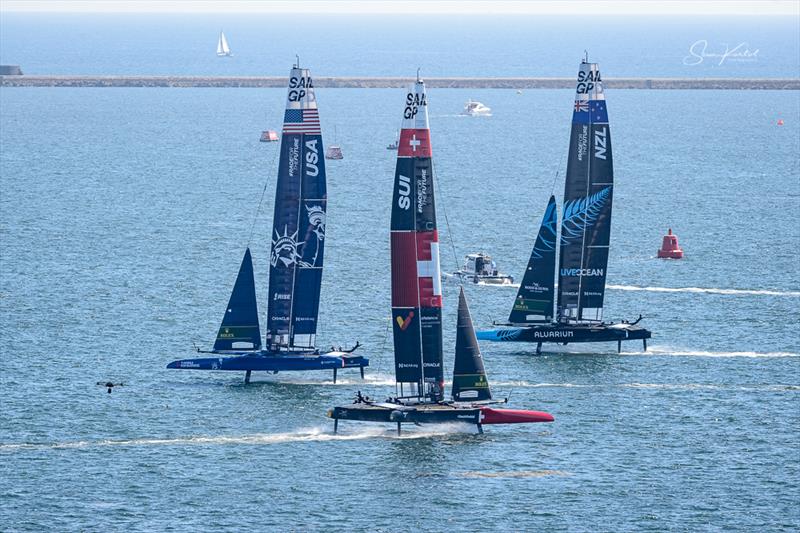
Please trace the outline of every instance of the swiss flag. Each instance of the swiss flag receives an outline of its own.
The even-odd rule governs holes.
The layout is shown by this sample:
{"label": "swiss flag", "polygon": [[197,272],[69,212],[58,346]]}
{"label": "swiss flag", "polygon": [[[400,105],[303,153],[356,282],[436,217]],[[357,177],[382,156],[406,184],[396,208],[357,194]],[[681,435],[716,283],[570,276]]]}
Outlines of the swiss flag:
{"label": "swiss flag", "polygon": [[402,129],[398,149],[398,156],[403,157],[418,157],[431,158],[430,131],[427,129]]}

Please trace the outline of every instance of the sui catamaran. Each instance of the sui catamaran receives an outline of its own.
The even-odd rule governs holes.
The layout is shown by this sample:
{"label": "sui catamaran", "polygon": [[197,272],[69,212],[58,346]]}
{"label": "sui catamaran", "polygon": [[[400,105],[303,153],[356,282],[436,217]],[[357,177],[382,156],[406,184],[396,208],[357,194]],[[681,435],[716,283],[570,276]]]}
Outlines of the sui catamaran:
{"label": "sui catamaran", "polygon": [[[560,242],[558,238],[558,216],[555,197],[550,197],[525,273],[507,323],[502,328],[478,332],[478,339],[495,341],[536,342],[538,354],[544,342],[563,343],[617,341],[619,351],[623,340],[643,340],[644,350],[651,332],[637,325],[640,321],[603,322],[603,307],[609,249],[613,188],[612,151],[608,118],[600,71],[597,64],[584,59],[579,70],[573,115],[561,226]],[[557,248],[559,248],[558,295],[554,320],[554,289]]]}
{"label": "sui catamaran", "polygon": [[399,388],[397,396],[384,402],[374,402],[358,393],[355,404],[331,409],[327,415],[334,419],[334,432],[340,419],[374,422],[396,423],[399,434],[402,423],[435,423],[460,422],[477,425],[480,432],[483,424],[550,422],[554,417],[544,412],[503,409],[496,406],[504,401],[493,401],[463,289],[459,297],[457,341],[453,380],[452,401],[445,401],[442,335],[442,290],[427,102],[424,83],[419,78],[407,91],[402,129],[400,134],[391,215],[391,249],[392,319],[396,381]]}
{"label": "sui catamaran", "polygon": [[252,370],[270,372],[332,369],[335,381],[338,368],[360,368],[362,377],[370,360],[352,353],[359,345],[349,351],[335,350],[322,354],[315,346],[322,277],[327,204],[326,177],[320,121],[310,70],[296,66],[291,70],[282,134],[273,221],[265,346],[261,340],[253,266],[250,249],[246,249],[213,349],[207,352],[218,357],[186,359],[172,362],[166,368],[186,369],[246,371],[245,381],[249,382]]}

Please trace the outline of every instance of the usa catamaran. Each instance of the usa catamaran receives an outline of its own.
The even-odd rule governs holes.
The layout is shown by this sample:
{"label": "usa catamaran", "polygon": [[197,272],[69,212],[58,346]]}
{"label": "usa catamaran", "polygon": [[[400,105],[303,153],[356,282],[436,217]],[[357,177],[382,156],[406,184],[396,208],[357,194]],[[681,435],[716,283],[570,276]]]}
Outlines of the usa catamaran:
{"label": "usa catamaran", "polygon": [[252,371],[290,371],[332,369],[335,381],[338,368],[360,368],[362,377],[369,359],[340,349],[321,354],[315,346],[322,277],[327,203],[326,178],[320,122],[312,79],[308,70],[296,66],[291,70],[281,143],[273,222],[265,345],[262,346],[251,252],[247,247],[213,350],[208,352],[217,357],[187,359],[171,362],[166,368],[246,371],[245,381],[249,382]]}
{"label": "usa catamaran", "polygon": [[442,336],[442,290],[427,102],[424,83],[418,79],[407,91],[403,123],[399,142],[391,216],[391,250],[392,318],[397,396],[384,402],[374,402],[359,393],[354,404],[331,409],[327,415],[335,420],[334,431],[340,419],[374,422],[394,422],[400,432],[402,423],[428,423],[461,422],[477,425],[480,432],[483,424],[550,422],[554,417],[544,412],[503,409],[496,406],[504,401],[493,400],[462,287],[459,297],[457,338],[451,402],[445,400]]}
{"label": "usa catamaran", "polygon": [[[644,349],[651,332],[637,325],[641,317],[635,321],[603,322],[603,307],[609,247],[613,188],[613,171],[610,132],[601,75],[597,64],[584,59],[580,66],[574,106],[561,227],[560,241],[558,235],[558,216],[555,197],[550,197],[524,276],[507,323],[502,328],[478,332],[478,339],[496,341],[536,342],[538,354],[544,342],[567,343],[617,341],[619,351],[623,340],[642,340]],[[559,248],[558,295],[554,318],[554,286],[557,249]]]}

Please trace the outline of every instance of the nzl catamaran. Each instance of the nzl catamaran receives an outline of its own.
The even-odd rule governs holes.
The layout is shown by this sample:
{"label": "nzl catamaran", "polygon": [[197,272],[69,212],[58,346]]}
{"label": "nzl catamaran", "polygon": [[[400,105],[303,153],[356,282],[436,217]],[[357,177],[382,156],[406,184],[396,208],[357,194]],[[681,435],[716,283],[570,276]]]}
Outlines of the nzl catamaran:
{"label": "nzl catamaran", "polygon": [[391,281],[392,321],[396,380],[399,388],[397,397],[381,402],[375,402],[358,394],[355,404],[331,409],[327,415],[335,420],[334,431],[338,430],[339,419],[375,422],[394,422],[400,432],[402,423],[431,423],[462,422],[477,425],[480,432],[483,424],[550,422],[554,417],[544,412],[505,409],[497,407],[502,401],[493,400],[462,287],[459,297],[457,341],[452,393],[453,401],[445,401],[442,335],[442,291],[439,246],[434,197],[434,182],[425,85],[419,78],[407,91],[402,129],[400,134],[391,214]]}
{"label": "nzl catamaran", "polygon": [[[640,319],[616,323],[603,321],[603,307],[609,249],[613,186],[613,167],[609,124],[600,71],[597,64],[584,59],[579,69],[570,141],[560,239],[558,235],[558,216],[555,198],[551,195],[521,284],[507,323],[502,328],[478,332],[478,338],[484,340],[514,342],[537,342],[537,354],[545,342],[568,344],[582,342],[617,341],[619,351],[624,340],[642,340],[644,349],[651,332],[637,325]],[[554,320],[554,291],[556,256],[558,247],[560,251],[556,313]]]}
{"label": "nzl catamaran", "polygon": [[362,377],[369,360],[352,353],[359,345],[348,351],[335,350],[322,354],[315,346],[322,277],[327,205],[326,177],[320,121],[310,70],[296,66],[291,70],[284,120],[273,222],[268,296],[267,333],[263,347],[260,331],[253,266],[250,249],[246,249],[239,271],[213,350],[206,352],[217,356],[173,361],[166,368],[182,369],[246,371],[245,381],[249,382],[252,370],[271,372],[332,369],[335,381],[338,368],[360,368]]}

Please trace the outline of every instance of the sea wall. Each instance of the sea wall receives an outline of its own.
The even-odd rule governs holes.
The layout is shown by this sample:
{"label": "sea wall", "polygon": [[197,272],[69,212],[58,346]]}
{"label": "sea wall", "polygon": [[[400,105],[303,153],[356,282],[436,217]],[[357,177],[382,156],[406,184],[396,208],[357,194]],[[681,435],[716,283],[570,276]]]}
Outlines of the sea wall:
{"label": "sea wall", "polygon": [[[229,87],[262,88],[266,87],[285,88],[287,77],[256,77],[234,76],[221,77],[201,76],[94,76],[16,75],[12,76],[0,76],[0,86],[5,87]],[[622,89],[705,89],[728,90],[800,90],[800,78],[604,78],[605,88]],[[426,85],[431,88],[529,89],[544,88],[572,89],[575,85],[575,78],[483,78],[442,77],[438,78],[425,78]],[[315,88],[394,88],[407,86],[414,78],[392,77],[314,77]]]}

